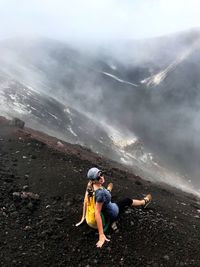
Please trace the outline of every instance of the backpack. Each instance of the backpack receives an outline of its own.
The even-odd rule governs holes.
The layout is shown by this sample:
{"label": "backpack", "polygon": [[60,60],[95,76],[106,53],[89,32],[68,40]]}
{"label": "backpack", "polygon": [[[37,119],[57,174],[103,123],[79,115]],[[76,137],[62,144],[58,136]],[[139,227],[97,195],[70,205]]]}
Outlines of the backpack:
{"label": "backpack", "polygon": [[[86,221],[88,225],[92,228],[97,229],[97,225],[95,217],[95,192],[89,192],[88,196],[88,200],[86,204]],[[108,218],[107,221],[102,211],[101,213],[101,216],[104,233],[107,230],[110,223],[110,221]]]}

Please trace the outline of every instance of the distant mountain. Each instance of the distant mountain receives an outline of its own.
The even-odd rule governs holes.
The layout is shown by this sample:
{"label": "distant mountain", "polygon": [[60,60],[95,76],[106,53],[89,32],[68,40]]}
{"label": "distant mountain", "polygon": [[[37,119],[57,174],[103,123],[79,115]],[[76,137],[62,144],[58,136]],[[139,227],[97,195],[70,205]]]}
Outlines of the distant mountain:
{"label": "distant mountain", "polygon": [[[26,114],[23,114],[23,118],[35,117],[28,122],[36,125],[40,124],[44,130],[50,130],[69,141],[82,144],[100,153],[105,153],[109,146],[108,156],[126,161],[123,155],[130,153],[130,148],[121,148],[118,142],[113,141],[113,129],[118,129],[121,135],[121,139],[141,139],[145,145],[145,151],[152,151],[162,164],[175,172],[179,172],[198,185],[198,173],[200,146],[198,120],[199,122],[199,95],[200,79],[198,74],[200,69],[199,52],[199,44],[200,30],[193,31],[149,40],[120,42],[93,50],[89,48],[76,49],[57,41],[45,39],[24,39],[6,40],[0,43],[0,72],[2,81],[1,86],[5,101],[11,101],[5,93],[20,87],[28,88],[35,92],[35,97],[40,99],[39,105],[35,102]],[[15,85],[6,90],[6,80],[14,81]],[[66,126],[59,124],[59,120],[66,121]],[[14,99],[9,108],[16,107]],[[87,133],[88,128],[92,129],[93,135]],[[72,124],[70,120],[70,115],[75,119]],[[45,112],[45,121],[40,117]],[[115,156],[116,148],[119,154]],[[130,156],[135,158],[135,152]],[[19,102],[26,97],[21,97]],[[86,120],[90,125],[85,124]],[[150,168],[146,166],[146,171]]]}
{"label": "distant mountain", "polygon": [[[69,106],[64,105],[53,98],[48,96],[43,93],[39,93],[28,87],[14,80],[5,79],[1,77],[0,94],[1,114],[9,118],[17,117],[25,121],[26,125],[54,136],[62,140],[75,144],[79,144],[101,155],[118,162],[124,164],[138,175],[142,175],[145,179],[156,181],[170,183],[177,187],[180,187],[179,182],[182,181],[180,176],[175,175],[168,170],[160,166],[154,159],[152,154],[148,153],[144,147],[144,144],[136,138],[128,138],[125,134],[120,132],[113,127],[100,122],[98,124],[87,116]],[[182,188],[183,189],[187,190],[187,183],[183,183]]]}
{"label": "distant mountain", "polygon": [[[133,68],[146,70],[140,74],[140,85],[137,90],[130,92],[126,91],[126,95],[121,106],[126,107],[124,112],[119,113],[118,120],[125,127],[132,131],[144,141],[147,147],[157,155],[164,163],[174,170],[180,172],[190,179],[199,189],[200,141],[199,115],[200,111],[199,103],[200,95],[200,29],[196,30],[138,42],[130,42],[123,45],[123,51],[130,51],[129,63],[129,71]],[[149,68],[149,73],[145,68],[145,66]],[[129,52],[125,52],[124,58]],[[130,63],[132,59],[132,66]]]}

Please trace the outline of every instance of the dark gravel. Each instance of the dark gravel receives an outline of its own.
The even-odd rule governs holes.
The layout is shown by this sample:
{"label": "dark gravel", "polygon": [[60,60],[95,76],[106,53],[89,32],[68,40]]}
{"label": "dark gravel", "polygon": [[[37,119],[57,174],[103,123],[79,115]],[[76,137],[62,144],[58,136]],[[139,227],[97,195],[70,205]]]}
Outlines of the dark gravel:
{"label": "dark gravel", "polygon": [[[96,155],[90,151],[79,146],[63,143],[65,146],[58,146],[56,139],[30,129],[18,129],[8,125],[6,119],[0,118],[0,262],[0,266],[88,266],[167,266],[200,266],[200,200],[196,197],[165,185],[154,184],[144,180],[128,172],[125,167]],[[86,184],[85,175],[88,169],[93,165],[106,169],[107,177],[106,182],[114,182],[113,196],[114,200],[124,197],[142,198],[146,193],[151,192],[154,199],[153,203],[145,210],[137,208],[127,210],[118,221],[118,230],[114,233],[110,228],[106,235],[112,240],[101,249],[95,247],[98,237],[97,233],[85,224],[77,228],[73,225],[81,218],[82,202]]]}

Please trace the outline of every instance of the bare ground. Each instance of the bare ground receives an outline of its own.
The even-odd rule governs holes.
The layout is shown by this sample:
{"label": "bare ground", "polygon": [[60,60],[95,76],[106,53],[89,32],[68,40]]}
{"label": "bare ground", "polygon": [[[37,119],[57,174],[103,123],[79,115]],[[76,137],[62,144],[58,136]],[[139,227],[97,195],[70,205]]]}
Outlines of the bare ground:
{"label": "bare ground", "polygon": [[[88,266],[178,266],[200,266],[200,200],[196,197],[165,185],[153,184],[129,172],[125,167],[101,157],[80,146],[68,144],[63,142],[64,146],[57,146],[57,139],[26,128],[22,130],[10,126],[5,118],[0,118],[0,249],[0,266]],[[113,201],[125,197],[142,198],[146,193],[151,192],[153,196],[153,202],[146,210],[140,209],[130,209],[118,220],[118,232],[108,229],[107,236],[112,240],[101,249],[95,247],[98,237],[97,233],[85,224],[77,228],[73,225],[80,220],[84,192],[86,183],[85,175],[88,169],[93,166],[97,166],[106,170],[106,182],[114,182]]]}

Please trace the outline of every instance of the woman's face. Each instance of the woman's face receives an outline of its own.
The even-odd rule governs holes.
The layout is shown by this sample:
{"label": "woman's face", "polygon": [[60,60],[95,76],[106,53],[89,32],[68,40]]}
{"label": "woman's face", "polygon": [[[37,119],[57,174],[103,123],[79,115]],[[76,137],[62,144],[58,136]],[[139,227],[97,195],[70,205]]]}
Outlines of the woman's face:
{"label": "woman's face", "polygon": [[103,175],[101,176],[100,177],[99,182],[100,184],[104,184],[105,180],[104,175]]}

